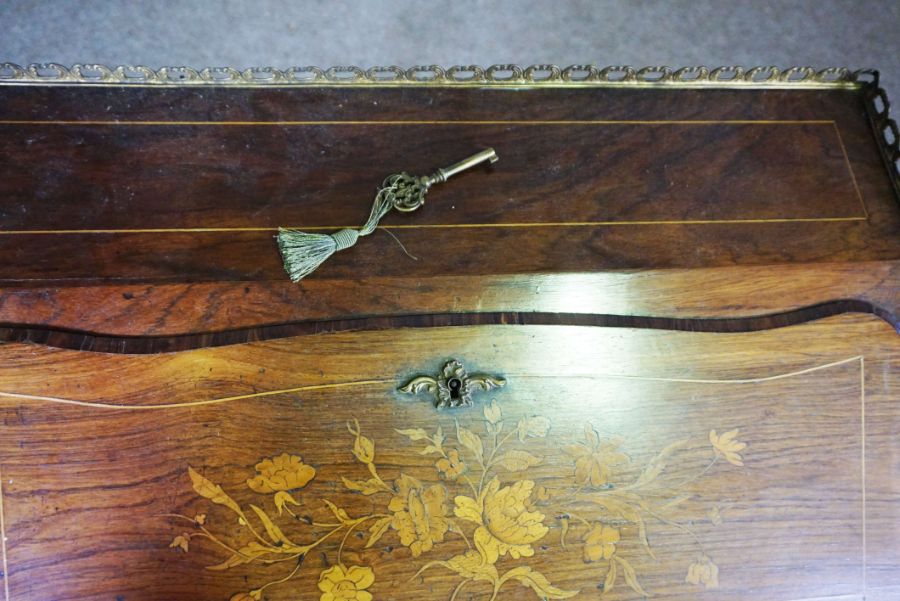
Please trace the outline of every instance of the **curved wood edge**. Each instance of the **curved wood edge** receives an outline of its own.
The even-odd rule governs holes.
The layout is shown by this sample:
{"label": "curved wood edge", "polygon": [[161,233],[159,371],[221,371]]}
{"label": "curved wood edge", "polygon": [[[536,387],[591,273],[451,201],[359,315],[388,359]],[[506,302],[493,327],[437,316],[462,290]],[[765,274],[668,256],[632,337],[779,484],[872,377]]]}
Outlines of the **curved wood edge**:
{"label": "curved wood edge", "polygon": [[845,313],[866,313],[879,316],[900,332],[900,320],[894,315],[864,301],[852,300],[836,300],[795,310],[760,316],[728,318],[679,318],[648,316],[532,312],[439,313],[360,317],[328,320],[311,320],[193,334],[153,336],[111,336],[75,330],[0,323],[0,341],[32,343],[57,348],[89,352],[125,354],[159,354],[309,335],[337,332],[490,325],[547,325],[655,329],[697,332],[728,333],[751,332],[792,326]]}
{"label": "curved wood edge", "polygon": [[[64,285],[52,282],[0,284],[0,327],[68,332],[120,339],[202,336],[241,341],[249,336],[229,337],[224,332],[271,330],[305,322],[307,331],[329,330],[329,324],[344,323],[355,329],[363,320],[444,315],[479,314],[531,315],[538,314],[586,315],[608,323],[645,316],[686,323],[698,320],[721,324],[733,319],[754,319],[842,302],[851,310],[877,314],[894,326],[900,322],[900,261],[887,261],[718,267],[714,268],[476,276],[444,276],[397,278],[331,279],[313,277],[296,284],[286,281],[268,282],[219,281],[175,284],[108,282],[101,285]],[[45,340],[47,334],[6,334],[6,339]],[[401,320],[381,327],[403,327]],[[69,341],[67,346],[81,348],[82,342]]]}

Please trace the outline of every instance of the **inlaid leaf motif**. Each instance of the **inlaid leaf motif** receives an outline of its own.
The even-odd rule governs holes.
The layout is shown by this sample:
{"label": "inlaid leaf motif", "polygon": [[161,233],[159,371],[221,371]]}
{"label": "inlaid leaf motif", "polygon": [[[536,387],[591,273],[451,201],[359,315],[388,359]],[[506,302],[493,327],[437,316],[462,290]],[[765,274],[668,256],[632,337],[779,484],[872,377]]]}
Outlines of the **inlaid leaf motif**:
{"label": "inlaid leaf motif", "polygon": [[385,492],[381,482],[373,478],[365,481],[354,481],[342,476],[342,481],[346,488],[359,492],[365,495],[372,495],[381,492]]}
{"label": "inlaid leaf motif", "polygon": [[686,447],[690,441],[689,439],[684,439],[671,444],[665,448],[652,459],[647,465],[634,485],[635,488],[639,488],[648,484],[655,480],[666,468],[669,460],[677,451]]}
{"label": "inlaid leaf motif", "polygon": [[744,465],[742,457],[739,452],[746,448],[748,444],[735,440],[740,430],[734,429],[726,432],[719,436],[714,428],[709,434],[709,439],[716,453],[735,466],[740,467]]}
{"label": "inlaid leaf motif", "polygon": [[189,543],[190,535],[186,533],[177,536],[173,539],[169,546],[171,548],[177,548],[181,550],[185,553],[189,551]]}
{"label": "inlaid leaf motif", "polygon": [[635,570],[627,560],[618,556],[614,556],[613,561],[617,562],[621,567],[625,581],[636,593],[645,597],[650,596],[639,584]]}
{"label": "inlaid leaf motif", "polygon": [[480,525],[482,521],[483,503],[483,498],[475,499],[464,495],[460,495],[454,498],[455,505],[454,512],[457,517]]}
{"label": "inlaid leaf motif", "polygon": [[606,496],[596,501],[598,505],[604,508],[608,511],[610,516],[621,518],[638,526],[638,537],[648,554],[655,559],[655,555],[648,541],[646,524],[640,512],[640,497],[636,498],[632,497],[630,501],[626,499],[621,499],[610,496]]}
{"label": "inlaid leaf motif", "polygon": [[207,570],[216,571],[221,571],[229,569],[236,566],[252,562],[259,557],[271,552],[270,548],[266,547],[255,541],[252,541],[241,548],[224,562],[206,568]]}
{"label": "inlaid leaf motif", "polygon": [[477,551],[470,551],[464,554],[455,556],[446,562],[443,562],[446,567],[454,571],[463,577],[468,579],[495,582],[498,580],[498,573],[496,567],[492,564],[484,562],[481,554]]}
{"label": "inlaid leaf motif", "polygon": [[457,421],[456,425],[457,429],[457,437],[460,444],[464,447],[471,451],[479,462],[483,461],[484,450],[483,443],[480,437],[468,429],[460,426]]}
{"label": "inlaid leaf motif", "polygon": [[530,437],[537,438],[541,438],[546,437],[550,430],[551,424],[548,418],[541,416],[533,416],[520,419],[518,423],[517,433],[520,442],[524,442],[526,438]]}
{"label": "inlaid leaf motif", "polygon": [[614,587],[617,576],[617,563],[614,561],[610,561],[608,571],[603,584],[603,593],[611,591]]}
{"label": "inlaid leaf motif", "polygon": [[416,441],[425,439],[429,438],[427,432],[422,428],[414,428],[412,429],[396,429],[395,431],[402,435],[406,436],[412,441]]}
{"label": "inlaid leaf motif", "polygon": [[597,447],[600,442],[600,436],[596,429],[592,424],[588,423],[584,425],[584,429],[585,437],[588,443],[592,447]]}
{"label": "inlaid leaf motif", "polygon": [[387,516],[376,521],[370,528],[370,537],[364,548],[370,548],[380,540],[391,524],[394,518],[391,516]]}
{"label": "inlaid leaf motif", "polygon": [[263,525],[267,533],[274,543],[287,545],[292,547],[295,546],[293,542],[288,539],[281,530],[269,517],[262,509],[255,505],[251,504],[250,506],[259,518]]}
{"label": "inlaid leaf motif", "polygon": [[569,521],[566,517],[562,517],[560,520],[561,527],[560,532],[560,543],[562,548],[566,550],[566,536],[568,532],[569,526]]}
{"label": "inlaid leaf motif", "polygon": [[351,519],[345,510],[336,506],[335,504],[328,500],[323,500],[324,503],[329,509],[335,517],[342,523],[347,523],[352,521]]}
{"label": "inlaid leaf motif", "polygon": [[288,505],[300,506],[300,504],[291,494],[285,491],[278,491],[274,496],[273,500],[279,515],[282,515],[286,509],[290,514],[291,511]]}
{"label": "inlaid leaf motif", "polygon": [[552,585],[544,575],[526,566],[514,568],[505,573],[500,581],[513,580],[517,580],[522,584],[529,587],[542,599],[567,599],[576,595],[581,591],[569,591],[561,589]]}
{"label": "inlaid leaf motif", "polygon": [[224,491],[220,486],[215,484],[197,472],[189,465],[188,472],[193,484],[193,489],[200,495],[210,500],[214,503],[222,505],[227,507],[242,517],[243,513],[237,503],[229,496]]}
{"label": "inlaid leaf motif", "polygon": [[358,435],[354,443],[353,452],[359,461],[366,463],[373,463],[375,456],[375,446],[372,440],[362,435]]}
{"label": "inlaid leaf motif", "polygon": [[490,405],[484,407],[483,411],[485,419],[492,425],[497,424],[502,418],[502,412],[500,407],[496,400],[492,400]]}
{"label": "inlaid leaf motif", "polygon": [[520,450],[510,450],[495,460],[496,464],[509,471],[523,471],[540,464],[541,460],[528,452]]}

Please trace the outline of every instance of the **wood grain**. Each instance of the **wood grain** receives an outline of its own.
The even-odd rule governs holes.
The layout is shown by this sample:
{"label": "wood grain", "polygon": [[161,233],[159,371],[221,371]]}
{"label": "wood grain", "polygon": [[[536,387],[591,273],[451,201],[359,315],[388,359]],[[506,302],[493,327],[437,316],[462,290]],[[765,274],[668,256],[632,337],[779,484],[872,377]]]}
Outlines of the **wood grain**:
{"label": "wood grain", "polygon": [[[834,122],[708,123],[508,122],[325,124],[245,124],[144,125],[136,121],[77,124],[55,122],[0,125],[0,153],[11,158],[4,163],[0,190],[9,209],[2,214],[4,231],[110,229],[322,227],[332,229],[359,225],[375,189],[390,172],[427,173],[487,145],[497,148],[503,164],[454,178],[453,184],[430,192],[428,208],[413,216],[395,215],[385,225],[435,225],[642,222],[866,219],[866,211]],[[386,149],[384,162],[370,160],[373,143]],[[696,166],[710,162],[720,176],[713,178]],[[546,204],[566,203],[567,209],[550,216]],[[77,195],[78,202],[59,202],[69,195]]]}
{"label": "wood grain", "polygon": [[[900,407],[900,210],[867,113],[868,89],[463,88],[0,86],[0,580],[5,601],[262,599],[378,600],[629,599],[796,601],[823,598],[887,601],[900,597]],[[492,169],[472,170],[432,192],[424,208],[412,216],[390,215],[383,228],[296,285],[286,279],[272,236],[277,225],[326,228],[356,225],[367,215],[376,184],[393,170],[425,171],[494,145],[502,160]],[[474,394],[474,407],[437,411],[434,394],[476,390],[480,381],[496,388]],[[471,375],[440,371],[451,358],[461,360]]]}
{"label": "wood grain", "polygon": [[[743,329],[783,326],[845,310],[873,312],[897,327],[900,323],[900,265],[896,262],[838,263],[682,270],[652,270],[630,273],[507,275],[457,277],[436,275],[429,278],[369,278],[349,280],[309,279],[295,285],[289,282],[226,282],[158,285],[110,283],[90,286],[12,287],[0,290],[0,321],[3,339],[38,342],[63,347],[135,352],[184,348],[178,340],[202,338],[204,344],[224,344],[339,328],[396,325],[428,325],[425,316],[446,315],[444,323],[477,323],[479,313],[521,314],[526,321],[531,313],[576,313],[595,325],[642,325],[655,319],[659,327]],[[747,320],[728,326],[727,320]],[[98,341],[110,337],[108,345]]]}
{"label": "wood grain", "polygon": [[[615,554],[633,567],[640,586],[662,599],[794,599],[833,595],[887,595],[898,582],[896,444],[898,338],[892,329],[874,317],[843,316],[775,331],[735,335],[553,326],[494,326],[331,334],[178,353],[141,356],[89,354],[14,344],[0,346],[0,391],[87,402],[87,407],[21,397],[0,399],[5,435],[0,443],[9,591],[12,599],[223,599],[288,575],[295,564],[238,566],[218,573],[203,568],[227,559],[229,553],[202,537],[191,538],[187,554],[169,545],[175,537],[197,529],[188,522],[160,514],[206,515],[204,527],[228,544],[246,544],[252,537],[227,510],[193,491],[188,466],[221,487],[247,510],[258,504],[298,541],[309,541],[322,532],[276,511],[272,493],[253,492],[246,484],[259,460],[294,454],[316,470],[315,478],[292,494],[300,505],[287,507],[320,523],[333,517],[322,500],[329,499],[354,517],[385,513],[393,492],[366,496],[347,490],[340,479],[365,480],[369,472],[353,454],[354,436],[345,425],[357,418],[363,435],[374,442],[378,474],[391,484],[404,473],[448,491],[450,512],[455,496],[467,494],[465,481],[440,480],[433,456],[418,454],[425,442],[414,442],[394,429],[444,427],[447,443],[472,465],[476,461],[456,439],[454,421],[487,439],[482,409],[495,398],[512,433],[523,416],[545,416],[553,423],[548,435],[508,444],[541,460],[519,473],[497,470],[503,486],[525,479],[552,491],[575,489],[575,458],[561,450],[586,441],[582,426],[589,421],[606,440],[620,435],[629,462],[611,468],[616,487],[633,482],[658,452],[681,438],[692,441],[669,459],[657,485],[666,487],[665,502],[686,494],[665,523],[646,515],[651,559],[635,526],[595,504],[604,488],[582,487],[572,501],[531,499],[547,529],[528,557],[503,556],[497,564],[501,573],[523,565],[540,572],[560,590],[580,590],[579,598],[597,598],[611,560],[585,561],[587,527],[570,518],[565,550],[560,543],[563,510],[620,531]],[[367,550],[368,528],[347,539],[341,562],[373,569],[376,599],[448,599],[461,577],[437,566],[409,580],[422,565],[466,552],[466,542],[452,532],[416,557],[391,528]],[[415,375],[434,375],[449,357],[461,358],[472,370],[506,377],[507,387],[477,397],[475,408],[438,413],[427,396],[398,395],[396,388]],[[308,553],[296,577],[265,589],[266,599],[318,598],[320,573],[335,565],[339,540]],[[715,453],[707,438],[713,428],[719,435],[738,427],[742,467],[721,457],[698,477]],[[704,555],[719,567],[717,590],[684,582],[687,572]],[[642,598],[625,582],[621,566],[615,585],[603,599]],[[527,598],[535,593],[508,582],[497,598]],[[463,598],[488,598],[491,588],[476,582],[466,586]],[[199,403],[236,396],[241,398],[205,405]]]}
{"label": "wood grain", "polygon": [[390,215],[384,222],[420,260],[412,261],[391,236],[380,234],[333,258],[314,278],[340,279],[521,274],[895,259],[900,256],[900,214],[865,113],[862,90],[809,91],[781,90],[565,90],[339,89],[194,90],[129,88],[119,90],[28,88],[0,87],[0,153],[10,157],[0,169],[0,254],[14,259],[0,264],[0,280],[10,283],[48,281],[68,285],[100,280],[141,282],[282,281],[284,276],[271,234],[276,226],[341,227],[359,224],[368,211],[374,189],[387,174],[401,170],[423,173],[491,144],[502,158],[494,169],[471,171],[431,194],[425,207],[413,216]]}
{"label": "wood grain", "polygon": [[703,332],[749,332],[788,326],[851,312],[881,314],[876,307],[860,301],[835,301],[778,314],[749,317],[683,319],[667,317],[607,315],[573,313],[505,312],[449,313],[352,318],[340,320],[307,321],[216,332],[170,336],[110,336],[54,329],[13,326],[0,329],[0,338],[10,342],[27,342],[88,352],[131,354],[146,354],[180,351],[284,338],[300,335],[350,331],[388,330],[414,328],[457,327],[479,325],[555,325],[635,328]]}

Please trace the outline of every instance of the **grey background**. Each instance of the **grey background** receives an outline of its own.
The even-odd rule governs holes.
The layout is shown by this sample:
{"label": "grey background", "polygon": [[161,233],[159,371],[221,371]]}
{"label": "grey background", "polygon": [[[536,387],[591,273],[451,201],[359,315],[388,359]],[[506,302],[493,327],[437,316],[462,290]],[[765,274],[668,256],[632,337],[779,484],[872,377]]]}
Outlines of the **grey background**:
{"label": "grey background", "polygon": [[426,0],[315,1],[259,0],[245,2],[17,0],[0,0],[0,60],[23,64],[33,62],[139,64],[150,66],[290,66],[375,65],[454,64],[533,63],[617,65],[746,65],[875,67],[882,71],[883,82],[891,98],[900,97],[900,0],[711,1],[685,0],[671,2],[560,0],[461,0],[438,2]]}

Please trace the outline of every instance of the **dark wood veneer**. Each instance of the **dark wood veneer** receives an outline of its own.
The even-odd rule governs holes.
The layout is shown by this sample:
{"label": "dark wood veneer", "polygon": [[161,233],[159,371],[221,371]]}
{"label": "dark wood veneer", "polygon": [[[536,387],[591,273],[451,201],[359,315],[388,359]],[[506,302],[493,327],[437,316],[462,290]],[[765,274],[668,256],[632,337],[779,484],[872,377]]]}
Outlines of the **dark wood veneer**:
{"label": "dark wood veneer", "polygon": [[778,314],[749,317],[694,319],[632,315],[612,315],[576,313],[516,312],[445,313],[431,314],[378,316],[286,323],[223,331],[169,336],[112,336],[78,331],[0,323],[0,342],[27,342],[53,347],[92,352],[132,354],[164,353],[334,332],[487,325],[553,325],[634,328],[698,332],[750,332],[791,326],[848,312],[869,313],[880,316],[900,331],[900,323],[894,316],[864,301],[845,300],[824,303]]}
{"label": "dark wood veneer", "polygon": [[[337,586],[358,601],[370,599],[592,599],[742,600],[820,598],[895,600],[900,594],[900,482],[897,477],[900,370],[900,211],[866,107],[870,89],[586,87],[335,87],[0,86],[0,588],[7,599],[248,600],[328,599]],[[287,281],[273,238],[276,226],[337,227],[362,223],[378,182],[394,170],[426,171],[490,145],[501,155],[495,168],[472,170],[435,190],[416,215],[390,215],[378,231],[297,284]],[[437,411],[441,389],[472,392],[483,385],[474,406]]]}
{"label": "dark wood veneer", "polygon": [[[866,89],[729,89],[361,87],[262,88],[115,86],[0,86],[0,323],[115,337],[193,335],[292,324],[439,314],[583,312],[558,301],[548,306],[535,292],[548,274],[577,282],[584,273],[621,278],[575,294],[590,314],[687,319],[742,318],[798,311],[845,298],[892,320],[897,313],[895,264],[900,258],[900,212],[866,112]],[[335,256],[299,286],[288,283],[273,239],[276,226],[334,228],[359,224],[366,216],[376,184],[393,170],[426,171],[492,144],[502,159],[494,168],[469,171],[433,192],[424,208],[412,215],[389,215],[383,224],[418,261],[409,257],[394,238],[381,231]],[[725,279],[765,300],[755,307],[736,308]],[[694,292],[712,287],[722,291],[691,313],[679,309]],[[625,302],[604,307],[602,299],[617,285],[642,288]],[[863,262],[887,274],[887,285],[852,268]],[[803,286],[782,280],[803,272]],[[814,283],[823,279],[843,287],[838,291]]]}

